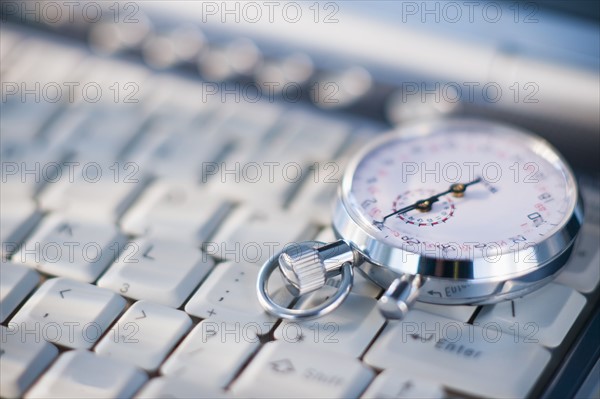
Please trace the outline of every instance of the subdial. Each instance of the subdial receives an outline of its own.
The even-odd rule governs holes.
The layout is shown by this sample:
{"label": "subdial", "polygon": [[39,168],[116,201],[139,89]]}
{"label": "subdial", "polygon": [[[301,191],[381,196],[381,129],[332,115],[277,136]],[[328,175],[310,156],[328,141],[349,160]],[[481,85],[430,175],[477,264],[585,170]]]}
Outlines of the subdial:
{"label": "subdial", "polygon": [[[445,223],[454,215],[455,209],[454,204],[449,195],[444,195],[436,202],[430,205],[430,209],[427,211],[416,209],[397,215],[397,218],[408,224],[419,226],[434,226],[441,223]],[[435,190],[421,189],[417,189],[404,192],[397,197],[393,204],[393,211],[396,211],[425,198],[433,196],[436,192]]]}

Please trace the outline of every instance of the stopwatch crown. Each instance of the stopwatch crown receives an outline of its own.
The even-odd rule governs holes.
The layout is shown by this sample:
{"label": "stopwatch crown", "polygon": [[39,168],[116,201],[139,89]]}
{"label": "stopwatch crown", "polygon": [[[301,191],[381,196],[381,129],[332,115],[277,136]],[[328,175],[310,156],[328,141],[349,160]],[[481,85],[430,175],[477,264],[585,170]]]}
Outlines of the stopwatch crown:
{"label": "stopwatch crown", "polygon": [[325,276],[326,272],[324,264],[317,249],[305,249],[296,254],[282,253],[279,257],[279,261],[280,269],[287,278],[290,284],[298,290],[297,295],[302,295],[317,290],[325,285]]}
{"label": "stopwatch crown", "polygon": [[286,284],[292,293],[298,296],[314,291],[324,286],[327,277],[338,274],[345,263],[355,263],[358,256],[349,245],[342,240],[341,240],[319,247],[301,247],[295,251],[284,251],[279,256],[279,267],[289,284]]}

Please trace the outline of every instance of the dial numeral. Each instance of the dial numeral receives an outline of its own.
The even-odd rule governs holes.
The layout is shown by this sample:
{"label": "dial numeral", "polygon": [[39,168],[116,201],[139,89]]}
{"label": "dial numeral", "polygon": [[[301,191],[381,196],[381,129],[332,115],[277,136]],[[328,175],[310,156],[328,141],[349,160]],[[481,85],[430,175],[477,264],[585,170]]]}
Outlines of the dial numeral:
{"label": "dial numeral", "polygon": [[417,245],[421,243],[419,240],[413,237],[406,236],[402,236],[402,240],[404,241],[408,244],[413,245]]}
{"label": "dial numeral", "polygon": [[546,203],[553,201],[552,195],[546,192],[538,196],[538,199],[545,202]]}
{"label": "dial numeral", "polygon": [[371,205],[377,203],[377,200],[375,199],[367,199],[361,203],[361,206],[365,209],[366,209]]}
{"label": "dial numeral", "polygon": [[532,221],[533,221],[535,227],[538,227],[544,223],[544,220],[541,214],[537,212],[533,212],[526,216]]}
{"label": "dial numeral", "polygon": [[519,236],[510,237],[509,240],[510,240],[514,243],[525,242],[527,241],[527,238],[526,237],[522,235],[517,235]]}

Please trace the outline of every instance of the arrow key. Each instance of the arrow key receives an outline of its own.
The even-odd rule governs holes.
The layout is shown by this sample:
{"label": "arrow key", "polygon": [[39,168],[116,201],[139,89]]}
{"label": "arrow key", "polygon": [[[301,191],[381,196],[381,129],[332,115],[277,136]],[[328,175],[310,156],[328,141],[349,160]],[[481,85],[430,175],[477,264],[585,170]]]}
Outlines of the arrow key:
{"label": "arrow key", "polygon": [[362,399],[379,398],[393,398],[398,399],[407,398],[424,398],[441,399],[446,397],[442,386],[435,382],[433,378],[431,380],[420,378],[415,378],[402,371],[391,368],[384,371],[376,377],[365,393],[361,397]]}
{"label": "arrow key", "polygon": [[37,339],[52,342],[66,347],[78,349],[89,349],[102,336],[112,322],[125,307],[125,299],[107,290],[88,284],[74,281],[64,278],[55,278],[46,281],[23,306],[9,323],[9,328],[24,336],[29,334],[34,335]]}
{"label": "arrow key", "polygon": [[138,301],[128,309],[114,326],[96,346],[95,351],[98,355],[110,357],[132,364],[150,371],[155,371],[166,356],[191,326],[192,322],[189,316],[181,311],[147,301]]}

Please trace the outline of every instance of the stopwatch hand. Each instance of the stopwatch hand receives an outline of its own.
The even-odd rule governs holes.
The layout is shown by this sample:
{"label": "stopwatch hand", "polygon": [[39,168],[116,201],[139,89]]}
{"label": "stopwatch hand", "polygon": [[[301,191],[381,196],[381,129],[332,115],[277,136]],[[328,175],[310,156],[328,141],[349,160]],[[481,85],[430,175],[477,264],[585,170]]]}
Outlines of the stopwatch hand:
{"label": "stopwatch hand", "polygon": [[434,202],[438,202],[440,197],[451,193],[458,197],[462,197],[467,187],[483,181],[479,176],[477,179],[467,183],[460,183],[452,184],[449,189],[425,199],[419,200],[412,204],[384,216],[381,222],[375,222],[376,225],[382,226],[388,218],[396,215],[400,215],[415,209],[417,209],[423,212],[429,212]]}

